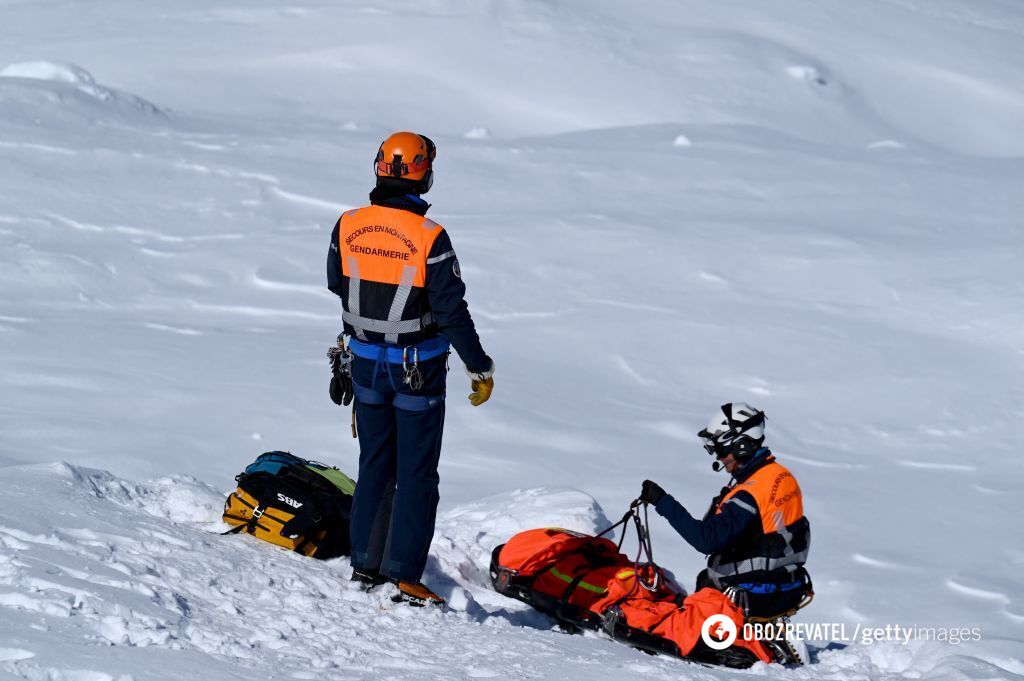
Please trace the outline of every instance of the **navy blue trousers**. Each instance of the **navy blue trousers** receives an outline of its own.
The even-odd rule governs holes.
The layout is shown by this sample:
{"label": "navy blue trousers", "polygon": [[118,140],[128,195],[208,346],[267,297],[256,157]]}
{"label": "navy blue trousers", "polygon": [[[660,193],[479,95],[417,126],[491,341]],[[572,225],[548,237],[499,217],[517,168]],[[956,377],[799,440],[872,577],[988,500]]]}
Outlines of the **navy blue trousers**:
{"label": "navy blue trousers", "polygon": [[422,577],[434,531],[439,485],[438,466],[444,425],[447,354],[418,363],[425,385],[415,392],[403,382],[403,366],[356,357],[352,366],[356,405],[355,410],[360,449],[359,469],[350,522],[353,567],[375,570],[392,579],[416,582]]}

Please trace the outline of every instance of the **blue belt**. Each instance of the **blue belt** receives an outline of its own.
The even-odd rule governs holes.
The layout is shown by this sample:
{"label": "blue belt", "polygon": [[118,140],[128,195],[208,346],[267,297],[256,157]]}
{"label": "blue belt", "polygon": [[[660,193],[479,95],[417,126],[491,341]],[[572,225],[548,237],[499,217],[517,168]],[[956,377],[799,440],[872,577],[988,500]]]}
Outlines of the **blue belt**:
{"label": "blue belt", "polygon": [[786,584],[767,584],[745,583],[738,584],[737,586],[751,593],[758,594],[769,594],[779,592],[788,592],[801,587],[805,583],[802,581],[796,581]]}
{"label": "blue belt", "polygon": [[[385,360],[391,364],[402,364],[404,347],[378,344],[360,341],[355,338],[351,338],[349,344],[350,351],[355,355],[364,359],[377,360],[381,358],[382,349],[385,351]],[[415,358],[422,361],[434,358],[445,354],[450,349],[450,343],[444,335],[439,335],[408,347],[411,349],[415,348],[418,354]],[[410,362],[414,359],[414,355],[411,352],[408,358]]]}

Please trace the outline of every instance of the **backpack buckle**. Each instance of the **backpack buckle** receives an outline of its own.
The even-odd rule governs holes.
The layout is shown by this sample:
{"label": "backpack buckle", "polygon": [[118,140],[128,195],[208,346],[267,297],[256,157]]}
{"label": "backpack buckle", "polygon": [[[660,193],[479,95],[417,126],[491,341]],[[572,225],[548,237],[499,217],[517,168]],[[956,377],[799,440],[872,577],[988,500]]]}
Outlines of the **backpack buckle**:
{"label": "backpack buckle", "polygon": [[265,511],[257,505],[252,511],[252,515],[253,519],[257,519],[261,518]]}

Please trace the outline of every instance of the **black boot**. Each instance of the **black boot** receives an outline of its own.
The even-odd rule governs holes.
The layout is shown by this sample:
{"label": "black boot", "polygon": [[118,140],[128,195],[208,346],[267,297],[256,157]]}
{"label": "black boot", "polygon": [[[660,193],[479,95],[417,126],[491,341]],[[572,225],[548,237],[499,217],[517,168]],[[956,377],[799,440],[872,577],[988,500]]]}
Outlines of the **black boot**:
{"label": "black boot", "polygon": [[353,568],[351,577],[351,581],[357,582],[364,590],[368,591],[376,587],[389,581],[389,580],[381,575],[378,571],[369,569],[359,568]]}

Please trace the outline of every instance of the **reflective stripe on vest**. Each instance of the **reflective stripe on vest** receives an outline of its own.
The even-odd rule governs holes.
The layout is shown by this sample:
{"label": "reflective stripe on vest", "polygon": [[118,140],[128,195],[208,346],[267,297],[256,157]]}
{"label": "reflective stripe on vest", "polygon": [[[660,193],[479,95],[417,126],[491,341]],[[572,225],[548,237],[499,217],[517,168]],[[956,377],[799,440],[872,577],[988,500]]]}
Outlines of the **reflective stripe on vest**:
{"label": "reflective stripe on vest", "polygon": [[[342,273],[348,280],[348,294],[344,302],[343,320],[354,328],[357,338],[367,342],[366,332],[383,334],[385,343],[398,344],[400,334],[416,334],[435,322],[434,314],[429,311],[411,318],[403,317],[414,288],[425,289],[427,265],[455,256],[451,251],[428,259],[429,252],[442,231],[439,224],[412,212],[378,206],[370,206],[344,213],[339,222],[337,245],[343,268]],[[395,286],[393,297],[389,300],[380,296],[381,284]],[[412,308],[421,313],[426,304],[422,302],[422,294],[418,294]],[[370,309],[361,308],[362,294],[369,296]]]}
{"label": "reflective stripe on vest", "polygon": [[[415,266],[406,266],[403,270],[401,279],[390,309],[388,317],[388,322],[399,322],[412,289],[412,284],[416,274],[417,270]],[[385,342],[394,344],[397,343],[397,338],[399,331],[390,333],[386,333]]]}
{"label": "reflective stripe on vest", "polygon": [[419,318],[406,320],[380,320],[358,316],[347,311],[343,311],[343,321],[349,323],[359,331],[368,331],[392,335],[417,332],[434,321],[434,312],[429,312]]}
{"label": "reflective stripe on vest", "polygon": [[774,570],[784,568],[791,573],[795,572],[798,567],[806,562],[810,550],[805,550],[798,552],[793,552],[789,555],[781,558],[773,559],[762,557],[756,557],[732,563],[718,564],[712,564],[708,566],[708,573],[710,577],[730,577],[762,570],[770,572]]}
{"label": "reflective stripe on vest", "polygon": [[[770,572],[782,568],[791,574],[807,561],[809,546],[797,552],[792,543],[794,538],[789,528],[803,518],[802,493],[795,479],[789,471],[774,460],[756,471],[746,480],[732,488],[722,499],[714,512],[719,515],[726,503],[733,503],[759,515],[763,536],[776,534],[784,543],[781,557],[755,556],[728,563],[721,563],[721,555],[713,555],[708,566],[708,574],[714,580],[760,571]],[[754,498],[757,508],[753,509],[746,503],[735,497],[741,491],[746,492]]]}
{"label": "reflective stripe on vest", "polygon": [[[360,281],[358,261],[354,256],[348,256],[346,259],[348,266],[349,278],[348,301],[348,309],[343,311],[343,321],[345,315],[351,315],[355,318],[360,319],[359,315],[360,307]],[[367,340],[364,333],[362,325],[353,323],[358,338],[363,341]]]}

